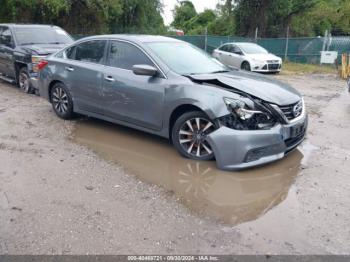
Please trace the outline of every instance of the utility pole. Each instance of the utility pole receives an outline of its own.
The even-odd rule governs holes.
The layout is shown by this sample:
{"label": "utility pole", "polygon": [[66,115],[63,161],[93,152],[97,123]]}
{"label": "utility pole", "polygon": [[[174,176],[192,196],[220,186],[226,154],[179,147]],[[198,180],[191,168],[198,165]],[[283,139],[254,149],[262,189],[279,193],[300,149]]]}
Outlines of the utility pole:
{"label": "utility pole", "polygon": [[289,37],[289,26],[287,26],[286,40],[285,53],[285,58],[284,56],[285,60],[285,62],[288,58],[288,51]]}
{"label": "utility pole", "polygon": [[258,27],[256,27],[255,32],[255,43],[257,43],[258,33]]}
{"label": "utility pole", "polygon": [[[322,51],[325,51],[328,40],[328,30],[325,30],[325,32],[323,42]],[[322,63],[320,58],[320,60],[320,66]]]}
{"label": "utility pole", "polygon": [[208,37],[208,29],[209,28],[205,27],[205,50],[207,53],[207,49]]}
{"label": "utility pole", "polygon": [[324,39],[323,40],[323,44],[322,51],[325,51],[326,47],[326,44],[328,40],[328,30],[325,30]]}

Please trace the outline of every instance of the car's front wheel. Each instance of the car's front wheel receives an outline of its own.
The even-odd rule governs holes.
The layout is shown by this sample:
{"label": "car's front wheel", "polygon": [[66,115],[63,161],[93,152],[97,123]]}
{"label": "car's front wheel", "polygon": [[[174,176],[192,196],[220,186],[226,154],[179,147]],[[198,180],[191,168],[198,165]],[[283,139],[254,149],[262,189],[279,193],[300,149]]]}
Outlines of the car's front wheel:
{"label": "car's front wheel", "polygon": [[200,160],[210,160],[214,158],[214,153],[210,145],[206,139],[209,134],[213,132],[216,128],[214,123],[207,117],[205,113],[198,111],[192,111],[184,114],[177,119],[172,130],[172,141],[175,147],[179,153],[183,156],[191,159]]}
{"label": "car's front wheel", "polygon": [[243,70],[247,71],[251,71],[251,67],[249,63],[249,62],[246,61],[242,63],[241,68]]}
{"label": "car's front wheel", "polygon": [[63,119],[69,119],[73,118],[74,115],[73,110],[73,102],[69,92],[65,85],[62,83],[56,83],[52,88],[50,92],[50,98],[54,112],[56,113],[56,115]]}

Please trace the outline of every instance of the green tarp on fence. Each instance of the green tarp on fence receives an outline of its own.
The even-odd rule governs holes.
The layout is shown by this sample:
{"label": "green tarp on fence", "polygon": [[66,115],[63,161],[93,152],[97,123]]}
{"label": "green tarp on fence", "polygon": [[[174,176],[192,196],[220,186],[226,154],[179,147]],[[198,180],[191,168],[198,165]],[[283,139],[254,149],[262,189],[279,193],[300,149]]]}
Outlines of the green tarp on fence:
{"label": "green tarp on fence", "polygon": [[[328,38],[320,37],[314,37],[312,38],[289,38],[288,41],[287,57],[289,61],[303,63],[310,63],[315,64],[320,62],[321,51],[323,50],[323,46],[325,46],[326,50],[333,51],[338,51],[339,60],[342,53],[350,53],[350,37],[332,37]],[[207,38],[204,36],[176,36],[175,38],[186,41],[206,50],[210,53],[222,44],[230,42],[255,42],[255,39],[238,37],[216,36],[208,36]],[[287,38],[259,38],[256,42],[272,53],[284,59],[287,45]]]}
{"label": "green tarp on fence", "polygon": [[[341,54],[344,53],[350,54],[350,37],[330,37],[326,38],[322,37],[309,37],[307,38],[289,38],[288,41],[287,57],[289,61],[303,63],[316,64],[320,62],[321,51],[325,45],[325,50],[338,52],[338,62],[340,62]],[[224,36],[172,36],[175,38],[188,42],[206,50],[210,53],[216,48],[225,43],[232,42],[255,42],[255,40],[251,38]],[[284,59],[286,50],[287,38],[258,38],[256,42],[272,53]],[[77,35],[73,37],[77,39],[85,37],[81,35]]]}

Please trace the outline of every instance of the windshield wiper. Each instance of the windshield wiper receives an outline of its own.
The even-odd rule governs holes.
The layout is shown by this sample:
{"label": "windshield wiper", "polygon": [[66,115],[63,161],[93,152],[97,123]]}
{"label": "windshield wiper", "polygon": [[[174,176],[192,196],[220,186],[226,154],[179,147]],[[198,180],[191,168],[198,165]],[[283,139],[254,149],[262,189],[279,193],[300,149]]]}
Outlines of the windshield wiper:
{"label": "windshield wiper", "polygon": [[50,44],[65,44],[62,42],[49,42],[51,43],[47,43]]}

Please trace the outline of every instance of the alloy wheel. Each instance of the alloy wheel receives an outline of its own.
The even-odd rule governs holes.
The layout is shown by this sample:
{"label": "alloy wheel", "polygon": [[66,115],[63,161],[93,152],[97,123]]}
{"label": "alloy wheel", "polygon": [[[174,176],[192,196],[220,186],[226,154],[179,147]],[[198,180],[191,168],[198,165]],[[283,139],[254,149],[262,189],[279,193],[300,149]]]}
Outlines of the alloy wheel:
{"label": "alloy wheel", "polygon": [[67,112],[69,104],[68,96],[66,92],[63,88],[59,87],[57,87],[53,90],[52,97],[52,102],[56,111],[61,114],[65,114]]}
{"label": "alloy wheel", "polygon": [[187,120],[187,121],[183,123],[179,131],[179,140],[180,144],[185,151],[190,155],[197,158],[205,157],[214,154],[209,144],[206,140],[207,136],[216,129],[213,123],[206,119],[198,117]]}
{"label": "alloy wheel", "polygon": [[242,69],[247,71],[251,71],[251,68],[249,63],[247,62],[246,62],[242,65]]}

